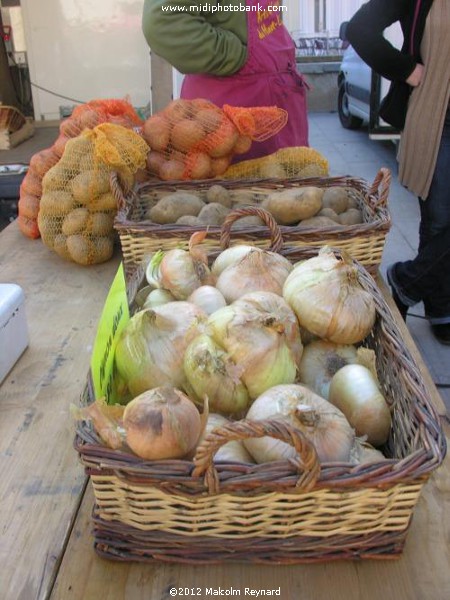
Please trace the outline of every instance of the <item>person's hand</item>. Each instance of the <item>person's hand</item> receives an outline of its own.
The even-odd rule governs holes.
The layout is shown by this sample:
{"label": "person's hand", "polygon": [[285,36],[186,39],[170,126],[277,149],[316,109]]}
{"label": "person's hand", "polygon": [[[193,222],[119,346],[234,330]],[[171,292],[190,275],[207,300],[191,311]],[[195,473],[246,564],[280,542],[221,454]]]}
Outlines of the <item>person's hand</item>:
{"label": "person's hand", "polygon": [[417,87],[421,82],[423,77],[424,67],[422,64],[418,63],[413,71],[407,79],[406,81],[409,85],[413,87]]}

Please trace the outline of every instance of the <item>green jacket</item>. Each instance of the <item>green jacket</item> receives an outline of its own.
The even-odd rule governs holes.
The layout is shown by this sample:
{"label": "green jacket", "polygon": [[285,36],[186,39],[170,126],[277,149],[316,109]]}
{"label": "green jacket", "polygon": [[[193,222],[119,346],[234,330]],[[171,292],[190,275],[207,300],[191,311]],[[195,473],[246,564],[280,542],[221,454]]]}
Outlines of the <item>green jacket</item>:
{"label": "green jacket", "polygon": [[[145,0],[142,21],[143,33],[151,50],[162,57],[183,74],[194,73],[211,74],[221,76],[228,76],[238,71],[246,63],[247,53],[247,20],[245,11],[235,10],[220,10],[214,11],[214,7],[236,7],[245,6],[245,0],[206,0],[202,2],[198,0]],[[199,10],[193,8],[198,6]]]}

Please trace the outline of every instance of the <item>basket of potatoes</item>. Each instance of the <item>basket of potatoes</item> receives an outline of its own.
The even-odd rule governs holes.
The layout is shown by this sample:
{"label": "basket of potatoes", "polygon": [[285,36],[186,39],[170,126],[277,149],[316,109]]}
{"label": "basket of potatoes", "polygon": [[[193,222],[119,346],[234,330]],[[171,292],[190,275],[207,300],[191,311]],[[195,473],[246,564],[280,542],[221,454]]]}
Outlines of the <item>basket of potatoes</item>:
{"label": "basket of potatoes", "polygon": [[[229,180],[223,179],[168,182],[154,181],[144,183],[125,195],[118,180],[112,177],[112,190],[119,199],[119,208],[114,225],[120,237],[125,267],[131,270],[157,250],[178,247],[187,248],[190,236],[196,231],[208,231],[206,242],[209,251],[221,251],[221,228],[230,211],[249,206],[261,207],[270,213],[280,227],[285,244],[292,248],[327,244],[344,250],[363,264],[370,272],[375,273],[380,263],[386,236],[390,228],[390,217],[387,204],[391,179],[391,171],[382,167],[371,184],[362,179],[348,176],[280,179],[276,178],[245,180]],[[233,226],[233,243],[264,247],[268,234],[268,226],[261,218],[253,214],[238,220]]]}

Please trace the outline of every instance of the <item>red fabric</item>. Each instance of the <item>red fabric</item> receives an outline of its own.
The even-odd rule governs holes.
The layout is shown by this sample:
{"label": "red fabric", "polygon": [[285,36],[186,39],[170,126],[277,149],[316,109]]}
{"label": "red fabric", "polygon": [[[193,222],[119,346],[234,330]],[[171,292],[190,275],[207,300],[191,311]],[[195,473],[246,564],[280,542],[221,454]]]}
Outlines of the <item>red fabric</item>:
{"label": "red fabric", "polygon": [[291,37],[281,21],[281,12],[268,11],[266,6],[278,4],[277,0],[247,0],[247,6],[262,6],[264,11],[247,11],[248,37],[248,57],[246,63],[236,74],[226,77],[220,77],[209,75],[187,75],[184,79],[180,96],[187,99],[206,98],[221,108],[225,104],[244,107],[277,106],[288,111],[289,116],[287,125],[277,134],[262,142],[253,142],[251,151],[235,158],[239,161],[264,156],[284,147],[308,145],[308,132],[306,91],[307,85],[295,66],[295,47]]}

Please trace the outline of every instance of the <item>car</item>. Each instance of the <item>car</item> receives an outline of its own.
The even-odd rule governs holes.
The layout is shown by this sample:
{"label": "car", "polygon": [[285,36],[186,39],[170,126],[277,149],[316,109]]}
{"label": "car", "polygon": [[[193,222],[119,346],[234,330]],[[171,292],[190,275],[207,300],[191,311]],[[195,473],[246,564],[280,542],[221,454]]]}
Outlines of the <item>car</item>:
{"label": "car", "polygon": [[[338,88],[338,93],[337,108],[340,121],[343,127],[347,129],[357,129],[370,122],[370,102],[372,83],[372,70],[360,57],[350,44],[344,51],[340,67],[337,80]],[[346,42],[345,33],[347,22],[341,24],[339,36],[343,42]]]}
{"label": "car", "polygon": [[[348,22],[343,22],[340,27],[339,37],[347,46],[344,51],[337,78],[338,91],[337,108],[339,118],[342,126],[346,129],[358,129],[363,125],[368,125],[369,135],[372,139],[386,139],[397,142],[400,137],[400,132],[381,120],[377,113],[381,101],[388,90],[390,82],[376,74],[372,70],[362,59],[348,42],[345,33]],[[385,35],[395,46],[399,47],[402,37],[401,30],[395,25],[386,30]]]}

